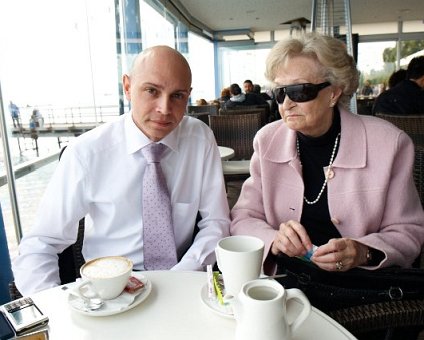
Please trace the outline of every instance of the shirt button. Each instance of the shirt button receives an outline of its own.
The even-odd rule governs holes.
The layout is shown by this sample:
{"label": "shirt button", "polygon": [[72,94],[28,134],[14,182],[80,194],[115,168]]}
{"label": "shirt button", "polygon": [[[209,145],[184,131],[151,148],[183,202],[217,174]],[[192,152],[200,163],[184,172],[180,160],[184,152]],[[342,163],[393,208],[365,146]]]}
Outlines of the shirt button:
{"label": "shirt button", "polygon": [[328,178],[331,179],[335,176],[335,174],[333,170],[330,170],[328,173]]}
{"label": "shirt button", "polygon": [[331,218],[331,222],[335,225],[341,224],[340,223],[340,221],[336,218]]}

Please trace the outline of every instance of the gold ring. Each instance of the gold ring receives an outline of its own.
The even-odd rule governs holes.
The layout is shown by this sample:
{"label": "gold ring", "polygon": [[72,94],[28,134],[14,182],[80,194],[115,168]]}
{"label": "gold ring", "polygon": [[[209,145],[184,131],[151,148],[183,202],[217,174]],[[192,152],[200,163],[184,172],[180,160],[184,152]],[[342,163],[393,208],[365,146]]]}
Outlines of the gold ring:
{"label": "gold ring", "polygon": [[336,262],[336,270],[340,270],[339,271],[343,269],[343,263],[341,261],[337,261],[339,262]]}

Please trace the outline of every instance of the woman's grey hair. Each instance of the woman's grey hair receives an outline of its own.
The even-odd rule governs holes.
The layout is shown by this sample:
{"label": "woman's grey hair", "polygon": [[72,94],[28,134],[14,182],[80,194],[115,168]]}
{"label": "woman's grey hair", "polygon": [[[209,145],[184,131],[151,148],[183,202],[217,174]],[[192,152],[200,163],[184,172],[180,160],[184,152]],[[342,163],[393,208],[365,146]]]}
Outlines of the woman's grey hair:
{"label": "woman's grey hair", "polygon": [[268,80],[274,83],[276,77],[280,67],[284,67],[288,59],[295,56],[310,56],[316,59],[323,67],[316,72],[321,72],[321,76],[332,84],[342,89],[342,94],[339,99],[339,104],[345,107],[349,107],[350,99],[357,89],[359,84],[359,74],[353,57],[348,54],[344,42],[339,39],[313,32],[314,33],[305,33],[295,37],[278,42],[271,50],[267,58],[265,75]]}

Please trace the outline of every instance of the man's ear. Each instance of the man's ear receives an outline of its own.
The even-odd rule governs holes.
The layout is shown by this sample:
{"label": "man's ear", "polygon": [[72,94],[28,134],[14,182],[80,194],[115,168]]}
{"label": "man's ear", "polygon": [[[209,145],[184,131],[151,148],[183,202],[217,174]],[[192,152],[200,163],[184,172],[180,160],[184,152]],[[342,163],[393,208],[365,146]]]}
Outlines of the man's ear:
{"label": "man's ear", "polygon": [[126,74],[124,74],[123,77],[123,87],[126,98],[129,101],[131,101],[131,84],[130,77]]}

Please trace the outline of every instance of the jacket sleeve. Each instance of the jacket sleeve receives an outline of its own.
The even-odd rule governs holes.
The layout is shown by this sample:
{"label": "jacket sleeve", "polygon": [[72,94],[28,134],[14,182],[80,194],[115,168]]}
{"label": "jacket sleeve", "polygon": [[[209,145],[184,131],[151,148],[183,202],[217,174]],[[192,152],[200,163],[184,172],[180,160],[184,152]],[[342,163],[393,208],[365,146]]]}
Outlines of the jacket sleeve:
{"label": "jacket sleeve", "polygon": [[405,133],[401,132],[398,137],[394,152],[393,163],[388,184],[387,193],[385,202],[379,202],[383,207],[383,213],[380,226],[377,232],[370,233],[362,237],[357,238],[358,241],[381,251],[385,254],[385,259],[377,266],[370,268],[373,269],[395,265],[399,265],[403,267],[409,267],[412,263],[420,254],[422,245],[424,244],[424,214],[423,210],[412,175],[414,162],[414,146],[410,139]]}

